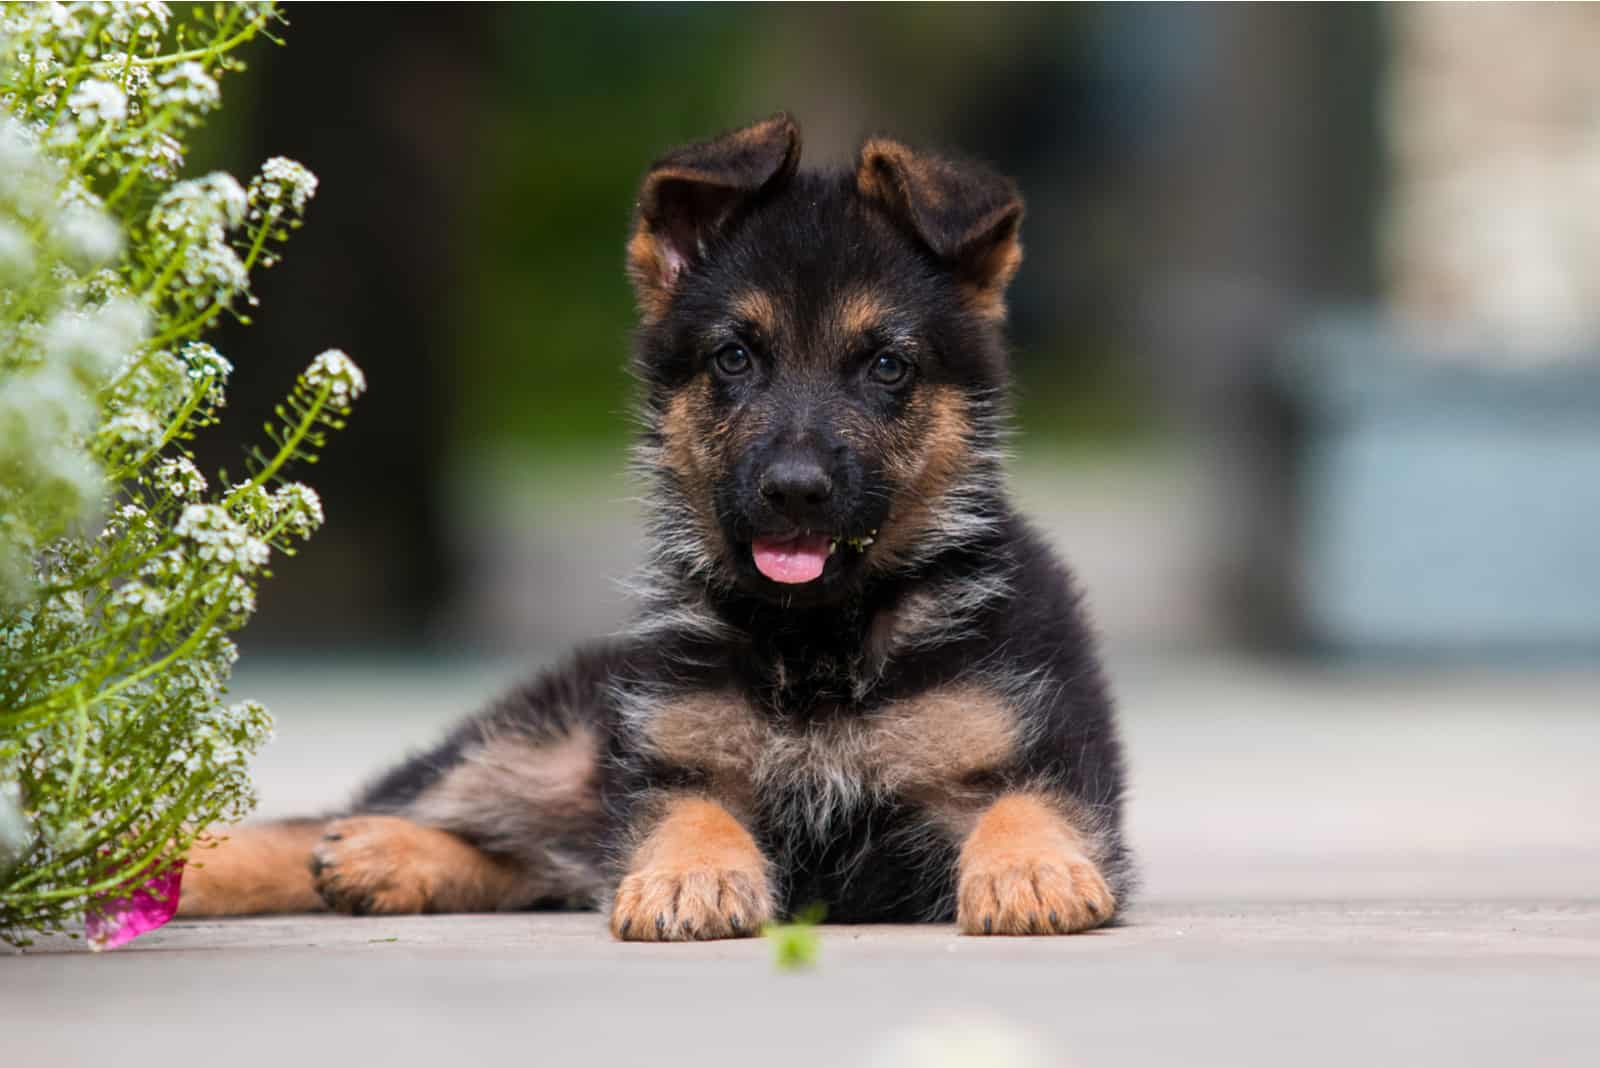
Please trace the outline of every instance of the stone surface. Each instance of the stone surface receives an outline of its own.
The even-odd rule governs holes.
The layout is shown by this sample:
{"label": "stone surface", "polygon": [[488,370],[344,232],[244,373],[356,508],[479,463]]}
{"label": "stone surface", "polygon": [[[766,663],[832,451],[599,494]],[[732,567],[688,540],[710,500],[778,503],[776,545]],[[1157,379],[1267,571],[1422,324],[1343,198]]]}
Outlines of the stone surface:
{"label": "stone surface", "polygon": [[[816,970],[783,974],[763,941],[664,946],[615,944],[595,914],[343,919],[323,916],[175,923],[115,953],[93,956],[66,940],[0,959],[0,1063],[141,1065],[202,1056],[235,1065],[336,1062],[410,1064],[482,1062],[627,1064],[908,1065],[1591,1065],[1600,1040],[1600,756],[1600,678],[1591,674],[1349,673],[1213,659],[1116,659],[1135,778],[1130,829],[1144,859],[1147,889],[1122,928],[1063,939],[962,939],[949,927],[826,927]],[[237,692],[267,699],[279,714],[279,740],[260,764],[265,811],[276,815],[331,806],[388,754],[421,743],[520,670],[512,664],[271,666],[242,678]]]}

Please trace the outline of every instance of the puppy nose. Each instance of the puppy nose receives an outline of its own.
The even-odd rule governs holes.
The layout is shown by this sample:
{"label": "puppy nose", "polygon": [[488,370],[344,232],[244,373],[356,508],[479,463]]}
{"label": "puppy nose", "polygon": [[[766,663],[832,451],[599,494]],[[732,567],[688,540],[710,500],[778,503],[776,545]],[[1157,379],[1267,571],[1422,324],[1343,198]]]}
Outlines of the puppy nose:
{"label": "puppy nose", "polygon": [[791,456],[778,459],[768,467],[759,480],[759,490],[770,507],[782,514],[798,522],[810,517],[830,499],[832,490],[832,481],[828,473],[816,459],[800,456]]}

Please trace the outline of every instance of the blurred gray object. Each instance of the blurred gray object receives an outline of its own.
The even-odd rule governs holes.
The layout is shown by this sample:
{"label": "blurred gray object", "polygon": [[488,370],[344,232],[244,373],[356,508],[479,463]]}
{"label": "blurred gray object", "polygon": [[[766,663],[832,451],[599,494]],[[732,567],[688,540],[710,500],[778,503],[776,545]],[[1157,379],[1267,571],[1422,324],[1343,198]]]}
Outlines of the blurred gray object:
{"label": "blurred gray object", "polygon": [[20,857],[28,845],[28,829],[21,810],[20,787],[5,775],[6,769],[0,766],[0,876],[9,871]]}
{"label": "blurred gray object", "polygon": [[1321,321],[1292,340],[1286,368],[1289,397],[1302,417],[1297,493],[1299,548],[1296,577],[1301,618],[1309,637],[1320,644],[1369,653],[1466,653],[1516,656],[1590,652],[1600,647],[1600,365],[1581,357],[1514,369],[1486,354],[1432,343],[1375,317],[1351,315]]}

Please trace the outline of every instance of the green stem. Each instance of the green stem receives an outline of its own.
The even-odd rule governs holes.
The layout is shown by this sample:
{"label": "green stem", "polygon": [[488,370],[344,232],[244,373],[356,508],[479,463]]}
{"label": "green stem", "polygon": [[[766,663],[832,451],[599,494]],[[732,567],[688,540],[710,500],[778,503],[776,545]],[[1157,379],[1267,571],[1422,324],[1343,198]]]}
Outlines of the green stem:
{"label": "green stem", "polygon": [[69,808],[75,808],[78,795],[78,788],[85,759],[89,727],[88,707],[79,688],[77,692],[77,712],[76,735],[72,760],[72,765],[67,788],[67,801]]}
{"label": "green stem", "polygon": [[[240,31],[232,36],[214,42],[204,47],[145,57],[134,57],[130,54],[127,62],[133,66],[152,68],[167,66],[194,59],[207,59],[232,50],[252,39],[265,25],[273,13],[267,12],[256,17]],[[102,71],[112,69],[117,65],[117,61],[98,61],[69,68],[61,73],[69,76],[86,71]],[[218,33],[225,34],[237,15],[231,14]]]}
{"label": "green stem", "polygon": [[[91,705],[107,700],[185,657],[211,633],[213,626],[227,606],[226,599],[219,596],[216,603],[184,641],[165,656],[96,693],[90,700]],[[23,721],[40,717],[57,704],[65,691],[57,691],[19,710],[0,713],[0,723]],[[238,569],[231,565],[218,584],[224,587]]]}
{"label": "green stem", "polygon": [[325,382],[297,425],[272,459],[248,482],[242,484],[225,498],[224,504],[229,505],[251,489],[262,486],[290,461],[324,409],[333,387],[332,382]]}

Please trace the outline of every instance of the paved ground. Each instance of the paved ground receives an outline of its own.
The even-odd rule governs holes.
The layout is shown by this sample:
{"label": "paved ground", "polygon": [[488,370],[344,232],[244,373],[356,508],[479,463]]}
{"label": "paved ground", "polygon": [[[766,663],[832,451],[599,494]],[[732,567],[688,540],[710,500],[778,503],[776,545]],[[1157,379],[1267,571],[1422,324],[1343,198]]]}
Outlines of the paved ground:
{"label": "paved ground", "polygon": [[[1137,785],[1130,818],[1149,887],[1124,928],[1070,939],[961,939],[948,928],[833,928],[825,930],[819,967],[804,975],[777,972],[762,942],[677,946],[616,945],[593,915],[362,919],[319,917],[174,924],[120,952],[95,958],[61,943],[0,961],[0,1064],[148,1064],[200,1057],[247,1065],[360,1057],[363,1063],[464,1063],[489,1057],[533,1063],[838,1065],[1375,1064],[1595,1065],[1600,1049],[1600,674],[1349,674],[1217,660],[1122,659],[1116,669]],[[455,710],[501,685],[507,665],[418,666],[380,663],[275,667],[241,679],[238,693],[266,698],[280,716],[279,738],[259,769],[266,814],[313,810],[336,801],[376,759],[431,738]]]}

